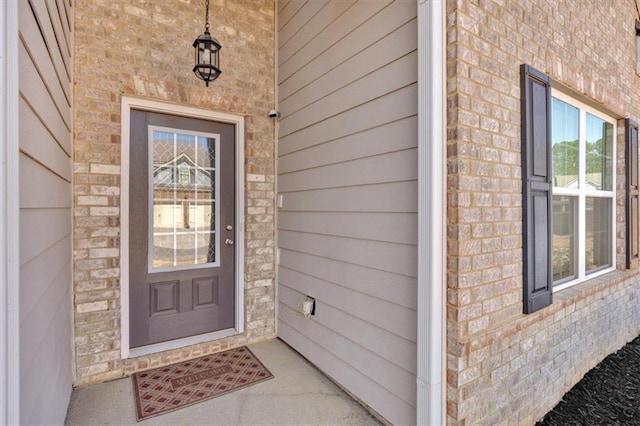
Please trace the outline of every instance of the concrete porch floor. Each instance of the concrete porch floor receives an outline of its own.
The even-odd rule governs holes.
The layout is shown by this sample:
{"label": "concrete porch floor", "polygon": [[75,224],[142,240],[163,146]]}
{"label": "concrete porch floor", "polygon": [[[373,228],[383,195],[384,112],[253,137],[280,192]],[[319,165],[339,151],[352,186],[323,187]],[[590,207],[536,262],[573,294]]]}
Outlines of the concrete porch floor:
{"label": "concrete porch floor", "polygon": [[[205,424],[210,425],[288,424],[381,425],[379,421],[307,361],[279,339],[248,345],[252,351],[273,374],[273,379],[179,410],[142,421],[141,424],[187,425]],[[118,380],[73,390],[65,424],[70,425],[119,425],[136,424],[132,384],[130,377]]]}

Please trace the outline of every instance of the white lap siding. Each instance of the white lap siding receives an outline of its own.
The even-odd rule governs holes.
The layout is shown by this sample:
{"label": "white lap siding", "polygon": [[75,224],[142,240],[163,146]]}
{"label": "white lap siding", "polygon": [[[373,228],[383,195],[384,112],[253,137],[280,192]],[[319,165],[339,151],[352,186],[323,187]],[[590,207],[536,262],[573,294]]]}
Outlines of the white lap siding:
{"label": "white lap siding", "polygon": [[71,83],[72,63],[71,2],[67,0],[20,0],[18,13],[20,37],[19,54],[19,117],[20,151],[19,170],[20,226],[20,359],[20,424],[60,424],[64,421],[72,387],[71,225],[72,221],[71,114],[72,87]]}
{"label": "white lap siding", "polygon": [[[278,192],[282,197],[282,205],[278,212],[279,283],[278,335],[359,399],[392,423],[414,423],[416,398],[416,344],[417,122],[416,3],[412,1],[290,1],[278,1],[278,84],[280,120],[278,137]],[[299,311],[299,305],[306,294],[316,299],[316,314],[307,320]]]}

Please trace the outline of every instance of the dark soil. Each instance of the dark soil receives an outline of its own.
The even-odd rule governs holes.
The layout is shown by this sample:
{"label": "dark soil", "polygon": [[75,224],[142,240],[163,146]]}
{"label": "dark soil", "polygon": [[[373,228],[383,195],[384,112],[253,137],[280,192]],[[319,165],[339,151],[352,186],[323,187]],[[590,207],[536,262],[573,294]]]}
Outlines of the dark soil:
{"label": "dark soil", "polygon": [[615,353],[608,356],[599,364],[587,373],[563,398],[537,425],[590,425],[640,425],[640,336]]}

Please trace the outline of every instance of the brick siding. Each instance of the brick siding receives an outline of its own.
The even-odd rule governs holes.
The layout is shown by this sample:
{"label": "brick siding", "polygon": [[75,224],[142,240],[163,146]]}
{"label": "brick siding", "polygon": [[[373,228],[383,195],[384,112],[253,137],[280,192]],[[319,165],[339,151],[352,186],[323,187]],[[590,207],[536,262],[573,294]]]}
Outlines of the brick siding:
{"label": "brick siding", "polygon": [[[211,33],[222,44],[221,59],[222,76],[207,87],[193,75],[193,40],[204,31],[204,0],[81,0],[76,2],[75,16],[74,165],[74,307],[77,386],[116,378],[134,371],[212,352],[275,336],[274,175],[274,122],[266,116],[274,104],[274,6],[271,0],[212,0],[210,7]],[[245,119],[245,309],[245,333],[239,336],[128,360],[121,360],[120,219],[121,95],[136,96],[242,115]]]}
{"label": "brick siding", "polygon": [[596,363],[640,333],[640,288],[638,270],[624,271],[624,131],[619,129],[617,143],[617,251],[617,271],[555,293],[553,305],[531,315],[522,315],[522,207],[520,149],[520,63],[526,63],[550,75],[555,80],[617,116],[640,119],[640,78],[635,72],[635,20],[639,17],[633,0],[609,1],[590,0],[572,1],[447,0],[447,101],[448,105],[447,184],[448,287],[447,292],[447,411],[449,424],[532,424],[546,413]]}

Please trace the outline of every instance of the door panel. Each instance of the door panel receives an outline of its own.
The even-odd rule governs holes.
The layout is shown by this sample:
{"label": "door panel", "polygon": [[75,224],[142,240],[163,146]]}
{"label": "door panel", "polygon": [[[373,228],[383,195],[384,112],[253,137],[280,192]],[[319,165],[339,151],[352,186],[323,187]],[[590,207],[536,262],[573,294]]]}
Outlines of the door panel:
{"label": "door panel", "polygon": [[232,243],[235,238],[235,127],[231,124],[132,110],[130,136],[130,220],[129,224],[130,330],[130,348],[216,331],[233,327],[235,316],[235,250]]}

